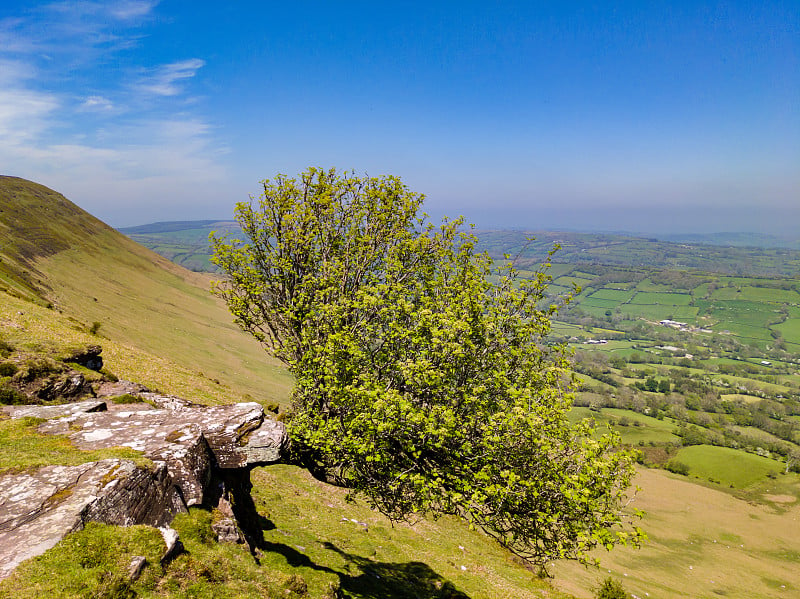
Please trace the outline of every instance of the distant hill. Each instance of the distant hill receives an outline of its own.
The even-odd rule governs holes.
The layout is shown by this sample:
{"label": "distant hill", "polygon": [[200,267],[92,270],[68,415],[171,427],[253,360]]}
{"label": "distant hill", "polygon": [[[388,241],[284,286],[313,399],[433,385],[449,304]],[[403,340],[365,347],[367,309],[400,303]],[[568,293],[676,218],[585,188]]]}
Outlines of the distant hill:
{"label": "distant hill", "polygon": [[[506,254],[516,259],[521,267],[531,267],[542,262],[557,242],[561,247],[554,257],[556,263],[593,265],[664,270],[690,270],[729,275],[794,278],[800,276],[800,250],[777,246],[777,237],[743,234],[724,234],[685,236],[672,241],[618,234],[553,231],[476,230],[480,248],[499,260]],[[136,241],[165,257],[194,271],[215,272],[216,268],[209,260],[211,249],[208,239],[210,234],[241,236],[241,230],[234,221],[181,221],[157,223],[119,230]],[[766,244],[760,248],[751,245],[760,238]],[[737,244],[724,244],[725,240],[739,240]]]}
{"label": "distant hill", "polygon": [[119,231],[127,235],[134,234],[139,234],[162,233],[178,231],[189,229],[198,229],[210,226],[221,221],[213,220],[198,220],[196,221],[168,221],[152,223],[143,225],[124,228],[120,228]]}
{"label": "distant hill", "polygon": [[759,233],[737,232],[723,232],[708,234],[679,234],[657,235],[659,240],[677,243],[686,243],[736,247],[765,248],[782,248],[800,250],[800,237],[791,238]]}
{"label": "distant hill", "polygon": [[726,247],[695,243],[677,243],[648,238],[611,234],[543,231],[489,230],[476,230],[480,248],[485,250],[494,258],[501,258],[505,253],[516,259],[521,266],[532,266],[542,262],[556,243],[561,246],[552,260],[557,263],[597,265],[665,270],[694,270],[704,272],[745,276],[788,277],[793,278],[800,275],[800,251],[780,248]]}
{"label": "distant hill", "polygon": [[236,222],[223,220],[200,220],[198,221],[178,221],[160,222],[133,227],[121,228],[120,232],[162,256],[190,270],[198,272],[217,272],[216,266],[209,261],[211,251],[209,237],[212,232],[221,236],[228,234],[241,237],[242,231]]}

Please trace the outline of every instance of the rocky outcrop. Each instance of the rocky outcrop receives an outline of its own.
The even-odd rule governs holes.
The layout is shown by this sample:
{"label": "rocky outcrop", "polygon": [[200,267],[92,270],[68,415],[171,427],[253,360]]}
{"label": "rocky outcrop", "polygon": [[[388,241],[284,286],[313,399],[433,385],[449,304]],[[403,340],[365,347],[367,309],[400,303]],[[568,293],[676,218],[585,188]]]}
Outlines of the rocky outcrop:
{"label": "rocky outcrop", "polygon": [[120,525],[140,524],[167,525],[180,505],[166,467],[163,463],[151,470],[138,467],[130,460],[103,460],[74,466],[50,466],[41,468],[35,472],[0,476],[0,579],[5,578],[24,560],[42,553],[53,546],[67,533],[81,529],[87,521],[97,521]]}
{"label": "rocky outcrop", "polygon": [[3,411],[11,418],[31,417],[46,419],[38,428],[41,433],[66,435],[76,447],[87,449],[128,447],[141,452],[153,464],[142,466],[128,460],[104,460],[71,467],[49,466],[35,472],[0,476],[0,578],[7,576],[22,560],[45,551],[66,534],[81,528],[88,520],[120,525],[145,524],[162,527],[168,524],[176,513],[194,505],[219,506],[228,518],[217,532],[220,539],[238,542],[244,539],[240,531],[247,528],[239,523],[231,506],[247,504],[233,495],[249,488],[249,468],[278,461],[288,441],[283,424],[267,416],[259,404],[251,403],[204,407],[173,396],[165,396],[126,386],[136,395],[126,395],[123,403],[100,399],[71,404],[44,406],[3,406]]}

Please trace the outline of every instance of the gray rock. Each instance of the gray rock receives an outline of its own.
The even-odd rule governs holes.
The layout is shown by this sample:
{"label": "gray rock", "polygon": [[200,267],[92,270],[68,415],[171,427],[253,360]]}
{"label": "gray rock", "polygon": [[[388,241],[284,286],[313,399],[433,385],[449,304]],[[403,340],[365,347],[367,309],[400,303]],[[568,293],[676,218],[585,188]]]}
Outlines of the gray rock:
{"label": "gray rock", "polygon": [[[50,466],[35,472],[0,477],[0,579],[4,578],[23,560],[43,552],[54,545],[68,532],[80,529],[88,520],[120,525],[146,524],[165,527],[176,514],[189,506],[218,501],[225,516],[214,529],[218,537],[227,542],[243,542],[245,538],[229,503],[217,493],[221,483],[213,481],[214,473],[231,472],[236,481],[240,471],[249,481],[248,467],[278,461],[288,441],[284,425],[266,416],[258,403],[247,403],[209,407],[200,406],[179,398],[139,390],[136,394],[149,403],[119,404],[91,401],[53,406],[7,406],[2,409],[12,418],[31,417],[48,419],[37,428],[40,432],[67,436],[75,446],[84,449],[127,447],[140,451],[156,465],[153,469],[142,468],[127,460],[107,460],[70,467]],[[180,550],[180,542],[172,529],[163,529],[168,548],[162,561],[168,560]],[[113,394],[118,388],[104,390]]]}
{"label": "gray rock", "polygon": [[97,397],[116,397],[127,394],[134,395],[149,391],[146,386],[121,379],[115,382],[107,381],[101,382],[96,389],[96,393]]}
{"label": "gray rock", "polygon": [[234,518],[224,518],[212,524],[212,530],[214,531],[217,541],[220,542],[238,544],[244,543],[244,537],[239,528]]}
{"label": "gray rock", "polygon": [[166,547],[165,551],[160,560],[161,564],[165,564],[184,551],[184,548],[179,538],[177,531],[168,526],[163,526],[159,528],[165,543]]}
{"label": "gray rock", "polygon": [[128,569],[129,575],[129,579],[132,583],[138,580],[147,564],[147,559],[143,556],[134,556],[131,561]]}
{"label": "gray rock", "polygon": [[80,414],[104,411],[108,408],[105,402],[96,400],[90,400],[79,402],[59,405],[43,406],[33,405],[11,406],[3,406],[2,410],[12,418],[18,418],[29,417],[45,419],[52,419],[73,416]]}
{"label": "gray rock", "polygon": [[24,560],[42,553],[53,546],[67,533],[82,529],[86,522],[95,521],[121,525],[143,524],[160,525],[171,520],[175,503],[173,484],[164,464],[152,471],[138,467],[132,461],[112,459],[72,466],[47,466],[33,473],[14,474],[0,476],[0,579],[5,578]]}

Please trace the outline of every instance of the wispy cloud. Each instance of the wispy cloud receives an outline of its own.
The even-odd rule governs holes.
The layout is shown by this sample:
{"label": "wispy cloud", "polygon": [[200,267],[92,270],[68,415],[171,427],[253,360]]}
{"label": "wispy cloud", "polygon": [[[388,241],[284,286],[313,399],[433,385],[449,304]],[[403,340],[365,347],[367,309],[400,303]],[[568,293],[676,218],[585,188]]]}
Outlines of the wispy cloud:
{"label": "wispy cloud", "polygon": [[139,81],[135,87],[142,92],[159,96],[176,96],[182,91],[179,82],[194,77],[199,69],[205,65],[205,61],[195,58],[179,61],[157,67]]}
{"label": "wispy cloud", "polygon": [[151,202],[155,211],[167,190],[194,189],[207,194],[225,178],[219,159],[226,149],[214,139],[214,130],[202,115],[186,113],[187,103],[175,100],[189,89],[189,82],[206,63],[196,57],[155,66],[131,64],[127,72],[119,72],[117,79],[97,75],[96,66],[147,42],[140,25],[152,19],[156,0],[126,0],[110,1],[60,1],[31,8],[26,13],[0,20],[0,162],[3,172],[37,179],[71,195],[89,209],[101,212],[111,203],[116,214],[126,210],[134,216],[142,205]]}
{"label": "wispy cloud", "polygon": [[92,1],[63,1],[32,7],[24,14],[0,20],[0,47],[2,51],[28,55],[32,59],[70,58],[76,61],[88,59],[101,51],[112,51],[134,45],[139,38],[131,32],[123,33],[121,28],[145,22],[158,2],[146,0],[119,0],[110,2]]}
{"label": "wispy cloud", "polygon": [[103,112],[113,111],[114,105],[112,101],[102,96],[93,95],[86,98],[80,106],[80,109],[84,111]]}
{"label": "wispy cloud", "polygon": [[27,142],[34,142],[49,126],[47,119],[59,108],[60,104],[54,95],[23,88],[5,88],[0,90],[0,143],[7,148],[12,148]]}

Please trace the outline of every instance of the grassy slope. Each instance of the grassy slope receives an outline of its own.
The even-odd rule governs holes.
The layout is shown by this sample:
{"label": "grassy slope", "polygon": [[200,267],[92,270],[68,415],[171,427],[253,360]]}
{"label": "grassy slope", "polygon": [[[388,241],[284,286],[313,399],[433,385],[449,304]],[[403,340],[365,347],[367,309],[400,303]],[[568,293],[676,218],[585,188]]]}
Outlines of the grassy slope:
{"label": "grassy slope", "polygon": [[286,402],[292,379],[276,362],[268,360],[260,345],[234,325],[225,304],[208,292],[211,278],[182,269],[114,232],[100,235],[105,250],[94,255],[73,248],[40,261],[39,266],[56,288],[50,296],[57,306],[68,306],[70,313],[86,323],[102,322],[101,334],[157,355],[168,356],[178,364],[200,376],[219,380],[229,401],[241,400],[244,393],[258,400]]}
{"label": "grassy slope", "polygon": [[194,392],[189,385],[173,386],[171,374],[159,381],[153,378],[146,360],[133,371],[141,382],[158,387],[163,391],[196,395],[204,401],[237,401],[247,394],[260,401],[286,401],[292,384],[287,372],[268,359],[258,344],[234,325],[224,303],[208,293],[211,278],[186,271],[130,240],[46,187],[17,178],[0,177],[0,227],[3,237],[0,257],[5,268],[7,285],[0,285],[22,297],[48,303],[88,326],[95,322],[101,322],[100,334],[120,344],[150,353],[157,360],[167,358],[202,381],[200,387],[219,387],[213,391]]}

